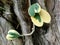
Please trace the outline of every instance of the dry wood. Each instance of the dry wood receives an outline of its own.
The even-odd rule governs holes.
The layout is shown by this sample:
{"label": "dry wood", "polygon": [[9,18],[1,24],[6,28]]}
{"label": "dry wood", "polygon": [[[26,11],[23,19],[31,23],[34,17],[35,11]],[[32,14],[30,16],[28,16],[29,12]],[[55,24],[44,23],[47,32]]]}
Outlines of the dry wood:
{"label": "dry wood", "polygon": [[[60,23],[60,0],[31,0],[33,4],[33,2],[35,3],[35,2],[38,2],[41,6],[44,9],[46,9],[50,14],[52,18],[50,25],[48,25],[47,24],[43,26],[42,28],[39,28],[39,27],[35,27],[35,31],[32,36],[27,36],[23,39],[23,42],[22,39],[17,39],[12,41],[7,41],[5,37],[9,29],[11,29],[11,28],[16,28],[12,26],[11,22],[6,21],[5,19],[3,19],[2,17],[0,17],[0,45],[23,45],[24,44],[24,45],[60,45],[60,28],[59,27],[60,27],[60,24],[59,24]],[[14,6],[14,11],[16,16],[17,16],[17,19],[18,21],[17,22],[19,22],[19,24],[21,27],[18,26],[19,28],[21,28],[20,32],[22,30],[22,32],[23,34],[27,34],[31,32],[32,29],[32,24],[29,15],[28,15],[28,8],[30,4],[30,0],[29,1],[28,0],[12,0],[14,5],[13,6]],[[10,9],[9,10],[10,6],[5,4],[6,11],[10,12]],[[4,15],[8,19],[12,21],[11,15],[8,16],[6,14]],[[44,1],[46,1],[44,2]],[[14,22],[13,22],[14,23]],[[17,25],[17,24],[16,24]],[[47,26],[46,25],[47,25]],[[17,26],[16,27],[17,27]],[[25,43],[25,44],[24,43]]]}

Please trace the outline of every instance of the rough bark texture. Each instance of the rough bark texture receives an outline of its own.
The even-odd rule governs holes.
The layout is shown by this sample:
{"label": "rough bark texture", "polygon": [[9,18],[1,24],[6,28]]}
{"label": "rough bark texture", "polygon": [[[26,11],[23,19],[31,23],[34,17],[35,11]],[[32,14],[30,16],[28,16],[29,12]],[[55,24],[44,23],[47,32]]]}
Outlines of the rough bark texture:
{"label": "rough bark texture", "polygon": [[[13,0],[14,5],[14,9],[15,13],[17,16],[19,20],[19,24],[21,25],[22,33],[25,34],[29,33],[31,29],[31,23],[28,17],[28,12],[27,14],[28,10],[29,2],[28,0]],[[31,36],[26,36],[25,39],[25,45],[33,45]],[[21,6],[20,7],[20,5],[21,5]],[[26,7],[25,8],[25,6],[26,6]],[[26,20],[27,20],[27,21],[26,22]]]}
{"label": "rough bark texture", "polygon": [[[60,43],[59,39],[60,41],[60,35],[59,37],[60,33],[59,32],[60,28],[59,30],[59,26],[58,22],[59,24],[59,19],[56,19],[60,16],[58,15],[59,13],[59,0],[45,0],[45,4],[44,5],[44,0],[38,0],[38,1],[42,7],[43,8],[45,9],[46,8],[50,14],[52,18],[51,24],[50,25],[48,29],[47,28],[47,32],[43,26],[42,30],[41,27],[39,31],[35,30],[37,31],[33,34],[35,35],[34,38],[35,36],[38,37],[33,39],[35,40],[34,43],[35,41],[34,45],[37,41],[37,44],[35,45],[39,44],[37,45],[59,45]],[[44,33],[45,30],[46,33]],[[55,16],[56,16],[56,17],[55,18]],[[45,25],[45,27],[46,27],[46,26]],[[44,29],[43,30],[43,28],[44,28]],[[39,34],[39,32],[40,32],[40,33]],[[38,36],[39,35],[41,36]]]}
{"label": "rough bark texture", "polygon": [[[7,41],[5,37],[6,36],[9,29],[15,29],[19,32],[21,33],[21,30],[23,34],[26,34],[30,32],[32,28],[32,24],[30,18],[28,14],[28,8],[30,5],[30,0],[13,0],[12,4],[13,2],[13,5],[10,5],[11,2],[10,2],[6,4],[5,4],[4,8],[6,9],[5,14],[6,12],[10,13],[14,13],[9,15],[4,14],[4,15],[7,19],[0,17],[0,45],[60,45],[60,27],[59,29],[60,25],[59,22],[60,24],[60,0],[31,0],[31,4],[38,2],[41,6],[42,8],[47,10],[50,14],[52,18],[51,23],[49,24],[44,24],[44,26],[40,28],[35,26],[35,31],[32,36],[28,36],[24,38],[20,38],[12,41]],[[6,1],[8,2],[10,0]],[[17,26],[19,27],[17,28],[16,29]],[[19,26],[17,25],[19,24]],[[15,11],[12,11],[13,10]]]}
{"label": "rough bark texture", "polygon": [[[10,12],[10,5],[7,4],[5,4],[5,6],[4,7],[6,9],[4,13],[4,17],[2,18],[2,17],[0,17],[0,45],[20,45],[21,44],[22,45],[22,40],[21,39],[17,39],[13,41],[8,41],[8,40],[6,40],[6,35],[7,35],[7,33],[10,29],[14,29],[13,25],[11,23],[13,23],[13,22],[11,22],[12,21],[12,17],[10,13],[12,13]],[[8,20],[5,19],[7,18]],[[8,13],[7,15],[6,13]],[[16,24],[16,21],[15,24]],[[6,17],[4,18],[4,17]],[[9,21],[10,20],[10,21]]]}

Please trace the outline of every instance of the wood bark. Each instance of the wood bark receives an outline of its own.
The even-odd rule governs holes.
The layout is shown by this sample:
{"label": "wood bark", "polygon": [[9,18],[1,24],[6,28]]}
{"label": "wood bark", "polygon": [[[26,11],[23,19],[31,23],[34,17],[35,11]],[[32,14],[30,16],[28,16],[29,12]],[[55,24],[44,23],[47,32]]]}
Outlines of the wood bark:
{"label": "wood bark", "polygon": [[[19,20],[18,19],[20,26],[21,24],[22,33],[25,34],[29,33],[31,28],[31,23],[29,19],[28,18],[28,12],[27,14],[28,10],[29,2],[28,0],[13,0],[14,6],[14,10]],[[26,36],[25,39],[25,45],[33,45],[31,36]],[[28,19],[27,22],[24,20]],[[20,5],[21,5],[21,6],[20,7]],[[27,7],[24,7],[25,6]],[[27,18],[26,19],[26,17],[27,17]]]}
{"label": "wood bark", "polygon": [[[47,31],[46,31],[46,28],[43,29],[44,26],[42,27],[42,29],[40,28],[40,30],[39,31],[36,30],[36,32],[34,34],[37,36],[37,38],[34,38],[35,41],[34,41],[34,45],[37,42],[37,44],[36,45],[38,44],[38,45],[59,45],[59,42],[60,42],[59,40],[60,40],[60,38],[59,38],[60,36],[59,35],[60,34],[59,31],[60,29],[59,29],[59,25],[58,24],[59,23],[59,19],[57,19],[59,16],[57,14],[59,14],[58,12],[59,12],[58,10],[59,10],[59,3],[58,3],[59,1],[58,0],[54,0],[54,1],[53,0],[45,0],[45,3],[44,0],[38,0],[39,3],[40,3],[41,6],[42,6],[42,8],[46,9],[49,12],[52,18],[51,23],[48,29],[47,29]],[[38,35],[40,35],[39,37]],[[56,8],[56,7],[58,7]],[[55,16],[57,16],[55,17]],[[46,25],[45,26],[46,27]],[[41,32],[39,33],[39,32]],[[57,18],[56,18],[57,17]],[[58,20],[58,21],[57,21]],[[58,22],[58,23],[57,22]],[[45,32],[44,31],[45,31]],[[36,40],[35,40],[36,39]]]}
{"label": "wood bark", "polygon": [[[60,45],[60,27],[59,29],[60,25],[59,22],[60,24],[60,0],[12,0],[13,5],[10,5],[10,3],[5,4],[5,6],[4,6],[6,10],[4,13],[8,12],[9,14],[10,15],[8,15],[4,14],[4,15],[7,19],[0,17],[0,45]],[[34,31],[33,35],[29,36],[24,36],[26,37],[21,38],[11,41],[6,40],[5,36],[6,36],[9,29],[16,29],[20,34],[22,30],[22,34],[26,34],[31,32],[33,24],[32,23],[28,14],[28,7],[30,6],[30,2],[32,4],[38,2],[41,6],[43,9],[47,10],[50,14],[52,19],[50,24],[44,24],[44,26],[39,28],[40,27],[36,27],[35,25],[35,33]],[[19,23],[19,25],[17,29],[16,28]],[[9,13],[13,13],[14,14],[11,14]]]}

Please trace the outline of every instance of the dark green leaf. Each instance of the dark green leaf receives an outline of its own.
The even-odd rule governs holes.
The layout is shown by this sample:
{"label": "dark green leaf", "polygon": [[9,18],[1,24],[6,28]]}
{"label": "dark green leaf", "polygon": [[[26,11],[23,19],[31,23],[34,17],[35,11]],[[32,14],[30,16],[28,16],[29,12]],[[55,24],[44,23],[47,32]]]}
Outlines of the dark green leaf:
{"label": "dark green leaf", "polygon": [[[30,16],[35,16],[35,10],[38,11],[39,9],[39,5],[40,4],[36,3],[34,4],[33,4],[29,7],[28,12]],[[38,4],[38,5],[37,6],[37,4]]]}
{"label": "dark green leaf", "polygon": [[20,36],[18,34],[10,32],[9,35],[12,35],[11,39],[12,38],[18,38]]}
{"label": "dark green leaf", "polygon": [[41,22],[41,18],[39,14],[40,13],[35,13],[34,19],[35,18],[40,22]]}

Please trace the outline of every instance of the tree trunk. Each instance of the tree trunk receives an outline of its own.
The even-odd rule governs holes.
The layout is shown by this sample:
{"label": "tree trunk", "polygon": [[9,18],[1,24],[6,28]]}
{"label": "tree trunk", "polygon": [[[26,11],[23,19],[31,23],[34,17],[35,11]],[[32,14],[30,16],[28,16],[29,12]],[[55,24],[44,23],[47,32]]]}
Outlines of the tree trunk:
{"label": "tree trunk", "polygon": [[[59,17],[60,13],[60,0],[13,0],[9,2],[9,0],[5,1],[8,3],[4,3],[4,6],[5,10],[4,15],[0,17],[0,45],[59,45],[60,43],[60,27],[59,29],[60,25],[59,22],[60,24],[60,15]],[[42,28],[41,26],[40,28],[35,26],[35,33],[34,31],[33,35],[29,36],[24,36],[26,37],[19,38],[15,40],[11,41],[6,40],[6,38],[5,38],[7,34],[8,30],[12,29],[16,29],[19,33],[26,34],[30,33],[33,27],[33,25],[31,21],[30,16],[28,14],[28,8],[31,4],[35,3],[38,2],[41,6],[43,9],[47,10],[50,14],[52,19],[50,24],[44,24]]]}

